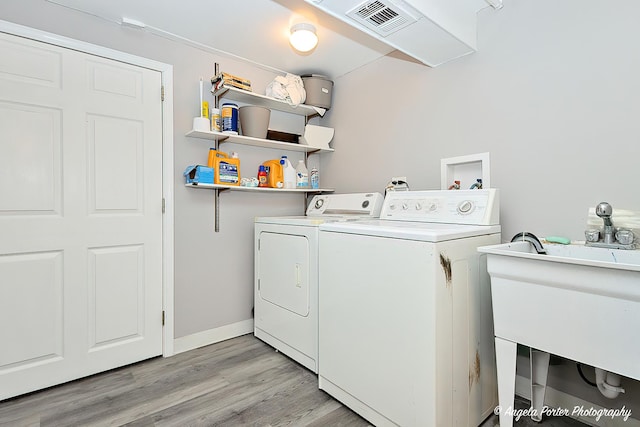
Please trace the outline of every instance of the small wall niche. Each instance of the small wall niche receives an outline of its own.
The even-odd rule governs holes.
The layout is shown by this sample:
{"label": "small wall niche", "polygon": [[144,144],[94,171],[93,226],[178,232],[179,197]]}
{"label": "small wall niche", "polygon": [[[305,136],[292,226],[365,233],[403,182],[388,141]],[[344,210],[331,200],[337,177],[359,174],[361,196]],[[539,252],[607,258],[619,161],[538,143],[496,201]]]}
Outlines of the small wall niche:
{"label": "small wall niche", "polygon": [[469,189],[478,179],[482,179],[483,188],[491,188],[490,177],[490,157],[488,152],[456,157],[441,159],[441,189],[446,190],[456,181],[460,181],[460,189]]}

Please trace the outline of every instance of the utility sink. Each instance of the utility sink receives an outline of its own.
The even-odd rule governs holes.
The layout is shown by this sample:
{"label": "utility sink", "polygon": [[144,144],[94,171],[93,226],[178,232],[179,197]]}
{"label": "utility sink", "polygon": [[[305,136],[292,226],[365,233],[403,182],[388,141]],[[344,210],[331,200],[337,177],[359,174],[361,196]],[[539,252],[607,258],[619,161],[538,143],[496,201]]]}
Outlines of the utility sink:
{"label": "utility sink", "polygon": [[[518,342],[542,354],[554,354],[621,375],[640,380],[640,341],[636,339],[640,326],[640,250],[621,250],[576,245],[544,244],[547,254],[538,254],[528,241],[517,242],[480,247],[479,251],[487,255],[487,269],[490,275],[498,373],[499,400],[502,408],[513,408],[516,350]],[[536,372],[536,361],[532,350],[532,405],[540,407],[546,383],[546,367],[542,366],[542,374]],[[501,427],[512,426],[512,418],[500,413]]]}
{"label": "utility sink", "polygon": [[530,242],[522,241],[484,247],[479,250],[485,253],[508,256],[512,256],[535,260],[536,259],[546,262],[556,262],[598,267],[628,270],[640,271],[640,250],[633,250],[611,249],[588,246],[581,244],[561,245],[563,244],[545,244],[544,247],[547,251],[547,254],[537,254]]}

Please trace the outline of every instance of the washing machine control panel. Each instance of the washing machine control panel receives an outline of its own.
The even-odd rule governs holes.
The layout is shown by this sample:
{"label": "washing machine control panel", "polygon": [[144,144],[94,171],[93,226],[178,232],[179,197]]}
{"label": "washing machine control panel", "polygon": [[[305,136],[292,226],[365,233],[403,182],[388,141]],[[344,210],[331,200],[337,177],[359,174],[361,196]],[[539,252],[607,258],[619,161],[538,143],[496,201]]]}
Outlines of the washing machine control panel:
{"label": "washing machine control panel", "polygon": [[387,220],[409,221],[482,225],[494,225],[499,224],[499,212],[498,193],[497,189],[480,189],[478,190],[445,190],[388,192],[385,198],[380,218]]}

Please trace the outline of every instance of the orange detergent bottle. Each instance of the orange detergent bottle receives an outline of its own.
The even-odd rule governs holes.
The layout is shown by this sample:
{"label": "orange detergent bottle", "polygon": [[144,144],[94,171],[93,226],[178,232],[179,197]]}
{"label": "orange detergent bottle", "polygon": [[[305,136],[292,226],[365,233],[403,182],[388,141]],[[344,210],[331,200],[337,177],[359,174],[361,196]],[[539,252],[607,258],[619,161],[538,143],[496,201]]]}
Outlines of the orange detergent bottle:
{"label": "orange detergent bottle", "polygon": [[279,159],[276,160],[269,160],[262,163],[265,168],[267,172],[267,183],[268,187],[275,188],[284,188],[284,174],[282,166]]}
{"label": "orange detergent bottle", "polygon": [[220,184],[238,186],[240,185],[240,159],[231,157],[226,153],[211,148],[209,153],[207,166],[214,168],[214,184]]}

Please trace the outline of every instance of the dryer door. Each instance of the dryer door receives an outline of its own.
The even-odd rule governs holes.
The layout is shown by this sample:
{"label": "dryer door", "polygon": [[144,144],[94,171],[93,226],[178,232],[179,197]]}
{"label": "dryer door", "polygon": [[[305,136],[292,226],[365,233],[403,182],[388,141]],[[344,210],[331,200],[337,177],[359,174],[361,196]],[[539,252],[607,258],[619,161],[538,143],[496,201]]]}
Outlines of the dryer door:
{"label": "dryer door", "polygon": [[263,299],[301,316],[309,316],[309,241],[306,236],[269,232],[261,232],[259,238],[258,255],[258,294]]}

